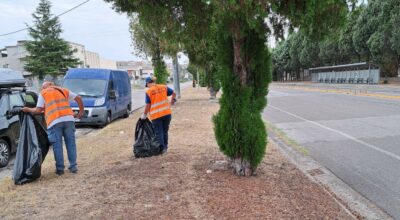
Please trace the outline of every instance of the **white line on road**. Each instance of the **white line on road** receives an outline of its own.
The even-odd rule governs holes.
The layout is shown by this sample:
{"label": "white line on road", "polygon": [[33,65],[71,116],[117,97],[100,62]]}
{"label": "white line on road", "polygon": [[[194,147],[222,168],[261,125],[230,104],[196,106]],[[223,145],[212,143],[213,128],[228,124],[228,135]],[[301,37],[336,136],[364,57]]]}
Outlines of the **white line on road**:
{"label": "white line on road", "polygon": [[270,105],[267,106],[270,107],[274,109],[282,112],[301,120],[312,124],[327,130],[334,132],[343,136],[349,139],[365,146],[369,148],[377,151],[393,158],[400,161],[400,156],[397,155],[368,143],[358,139],[357,138],[340,131],[333,129],[318,123],[314,121],[309,120],[302,117],[286,111],[277,107]]}

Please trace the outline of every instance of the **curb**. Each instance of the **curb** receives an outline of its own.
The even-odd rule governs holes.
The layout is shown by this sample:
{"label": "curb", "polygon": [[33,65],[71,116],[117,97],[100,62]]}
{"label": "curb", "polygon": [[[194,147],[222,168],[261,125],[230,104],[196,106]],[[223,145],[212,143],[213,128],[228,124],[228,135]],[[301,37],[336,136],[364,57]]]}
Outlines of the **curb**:
{"label": "curb", "polygon": [[343,208],[356,219],[388,220],[393,220],[393,218],[366,198],[357,192],[326,168],[310,157],[304,155],[282,141],[274,131],[269,131],[269,137],[278,147],[279,151],[285,155],[295,166],[311,180],[323,187],[326,192]]}
{"label": "curb", "polygon": [[380,99],[391,100],[400,100],[400,95],[392,95],[379,93],[358,88],[351,89],[331,88],[325,87],[327,88],[309,87],[305,86],[289,85],[274,85],[279,88],[283,88],[288,89],[305,91],[312,92],[319,92],[323,93],[336,94],[349,95],[363,97],[368,97]]}

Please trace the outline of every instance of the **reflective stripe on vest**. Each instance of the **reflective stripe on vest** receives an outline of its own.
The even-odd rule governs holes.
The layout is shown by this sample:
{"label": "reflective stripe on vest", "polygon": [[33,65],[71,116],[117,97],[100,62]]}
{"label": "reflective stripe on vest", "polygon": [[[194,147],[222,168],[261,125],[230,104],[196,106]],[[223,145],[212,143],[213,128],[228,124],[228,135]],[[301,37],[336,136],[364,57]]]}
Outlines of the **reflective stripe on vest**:
{"label": "reflective stripe on vest", "polygon": [[146,92],[149,97],[151,101],[150,114],[150,119],[153,120],[171,114],[171,109],[167,94],[167,86],[163,85],[155,85],[147,90]]}
{"label": "reflective stripe on vest", "polygon": [[150,112],[151,115],[155,114],[159,112],[161,112],[165,110],[170,109],[170,106],[166,106],[166,107],[161,108],[151,111]]}
{"label": "reflective stripe on vest", "polygon": [[166,100],[159,102],[154,104],[154,106],[152,103],[151,107],[153,108],[157,107],[166,103],[170,103],[169,102],[168,100]]}
{"label": "reflective stripe on vest", "polygon": [[58,100],[54,100],[48,103],[45,103],[45,108],[49,108],[54,104],[65,102],[68,102],[68,100],[67,100],[63,98],[63,99]]}
{"label": "reflective stripe on vest", "polygon": [[61,117],[68,116],[72,116],[73,112],[70,106],[68,99],[69,95],[69,91],[65,89],[59,88],[50,87],[42,91],[41,94],[43,96],[45,103],[44,107],[45,109],[45,118],[47,126],[48,126],[55,120]]}
{"label": "reflective stripe on vest", "polygon": [[70,109],[70,108],[69,106],[66,106],[62,107],[57,107],[48,112],[47,113],[45,117],[47,122],[48,118],[50,118],[52,114],[53,114],[57,111],[65,110],[66,109]]}

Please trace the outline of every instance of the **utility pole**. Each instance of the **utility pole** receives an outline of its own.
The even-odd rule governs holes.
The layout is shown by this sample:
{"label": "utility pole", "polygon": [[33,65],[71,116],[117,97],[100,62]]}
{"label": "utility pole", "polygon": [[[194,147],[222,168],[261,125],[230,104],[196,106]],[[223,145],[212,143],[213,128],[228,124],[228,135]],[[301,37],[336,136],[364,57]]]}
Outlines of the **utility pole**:
{"label": "utility pole", "polygon": [[176,53],[173,58],[173,76],[174,90],[176,94],[178,99],[181,98],[180,87],[179,70],[178,57]]}

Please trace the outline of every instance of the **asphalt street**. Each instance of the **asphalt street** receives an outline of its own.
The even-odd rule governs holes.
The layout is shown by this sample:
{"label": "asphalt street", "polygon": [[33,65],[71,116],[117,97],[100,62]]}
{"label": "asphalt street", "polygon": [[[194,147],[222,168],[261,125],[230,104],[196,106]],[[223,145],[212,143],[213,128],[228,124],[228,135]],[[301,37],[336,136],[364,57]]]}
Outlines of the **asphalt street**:
{"label": "asphalt street", "polygon": [[[384,210],[396,219],[400,219],[400,100],[389,100],[372,97],[366,97],[341,94],[296,90],[280,86],[272,85],[268,97],[268,105],[263,114],[264,118],[286,134],[309,151],[310,156],[330,170],[351,187]],[[397,87],[393,91],[386,87],[385,93],[397,93]],[[380,86],[375,90],[381,90]]]}

